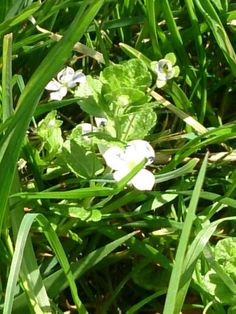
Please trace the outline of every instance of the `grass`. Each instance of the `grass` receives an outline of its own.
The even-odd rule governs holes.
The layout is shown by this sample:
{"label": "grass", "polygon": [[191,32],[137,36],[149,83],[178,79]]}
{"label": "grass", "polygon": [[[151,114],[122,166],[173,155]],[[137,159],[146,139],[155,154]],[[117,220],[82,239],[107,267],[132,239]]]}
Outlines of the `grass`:
{"label": "grass", "polygon": [[[235,125],[236,113],[234,109],[235,97],[236,56],[235,51],[236,36],[235,27],[236,5],[230,0],[137,1],[71,0],[17,1],[0,3],[1,65],[0,102],[0,213],[1,309],[2,313],[162,313],[167,314],[190,313],[234,313],[236,307],[235,210]],[[147,168],[155,177],[155,185],[151,191],[139,190],[128,184],[145,166],[146,160],[139,160],[126,174],[121,181],[116,182],[104,159],[104,148],[115,146],[122,147],[133,140],[147,140],[155,150],[156,158]],[[69,88],[65,97],[51,102],[45,87],[66,65],[86,74],[86,83]],[[162,89],[156,86],[157,75],[151,63],[169,56],[175,59],[180,73],[166,82]],[[89,133],[83,134],[82,123],[91,123],[94,127]],[[106,116],[106,122],[100,126],[96,121],[97,116]]]}

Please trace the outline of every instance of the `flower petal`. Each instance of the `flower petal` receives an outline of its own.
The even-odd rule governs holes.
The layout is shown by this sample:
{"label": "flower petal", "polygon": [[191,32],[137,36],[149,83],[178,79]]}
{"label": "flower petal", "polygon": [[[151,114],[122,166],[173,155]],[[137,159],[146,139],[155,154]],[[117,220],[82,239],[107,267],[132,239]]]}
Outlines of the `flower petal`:
{"label": "flower petal", "polygon": [[46,90],[53,91],[58,91],[62,85],[54,79],[50,81],[45,87]]}
{"label": "flower petal", "polygon": [[57,74],[57,78],[60,83],[64,84],[72,81],[75,73],[73,68],[67,66],[67,67],[62,70]]}
{"label": "flower petal", "polygon": [[63,99],[63,98],[67,93],[67,88],[63,86],[61,86],[59,90],[55,92],[50,93],[50,100],[59,100],[59,101]]}
{"label": "flower petal", "polygon": [[117,147],[110,147],[112,148],[108,148],[103,155],[103,157],[110,168],[114,170],[119,170],[126,166],[126,162],[124,160],[124,152],[121,148]]}
{"label": "flower petal", "polygon": [[120,169],[115,171],[113,174],[113,176],[114,180],[118,182],[119,181],[129,173],[130,169],[128,167],[124,167]]}
{"label": "flower petal", "polygon": [[125,150],[125,155],[124,157],[126,162],[129,163],[133,163],[137,164],[141,162],[142,160],[146,158],[147,160],[146,165],[149,164],[150,164],[154,161],[155,157],[155,153],[152,147],[147,141],[143,140],[134,140],[129,142],[128,142],[126,147]]}
{"label": "flower petal", "polygon": [[71,81],[69,82],[68,83],[68,87],[72,88],[76,86],[77,83],[85,83],[86,81],[86,76],[81,72],[76,72],[73,76]]}
{"label": "flower petal", "polygon": [[167,82],[167,81],[162,79],[162,80],[157,79],[156,82],[156,86],[159,88],[161,88],[165,86]]}
{"label": "flower petal", "polygon": [[155,183],[155,178],[153,174],[149,171],[145,169],[141,169],[132,179],[131,182],[134,186],[136,189],[141,190],[152,190],[153,187]]}

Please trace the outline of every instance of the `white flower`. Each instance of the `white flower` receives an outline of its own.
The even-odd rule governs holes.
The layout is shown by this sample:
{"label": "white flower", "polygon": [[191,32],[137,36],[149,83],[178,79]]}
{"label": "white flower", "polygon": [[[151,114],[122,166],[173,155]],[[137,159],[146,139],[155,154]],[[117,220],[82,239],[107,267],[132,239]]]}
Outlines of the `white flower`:
{"label": "white flower", "polygon": [[179,70],[178,66],[173,66],[173,64],[170,60],[166,59],[160,59],[159,61],[155,61],[151,63],[151,67],[154,72],[156,73],[157,77],[156,83],[158,88],[160,88],[164,86],[167,82],[167,80],[169,80],[178,75],[179,71]]}
{"label": "white flower", "polygon": [[[149,143],[143,140],[134,140],[129,142],[124,149],[117,147],[112,147],[106,150],[103,156],[108,166],[114,171],[113,176],[116,181],[120,181],[124,177],[137,165],[143,160],[146,159],[146,165],[147,165],[153,162],[155,157],[155,153],[153,149]],[[149,171],[145,169],[141,169],[131,180],[129,183],[133,184],[136,189],[141,190],[151,190],[153,187],[155,182],[155,178],[153,174]]]}
{"label": "white flower", "polygon": [[51,91],[50,96],[50,100],[59,100],[63,99],[66,95],[68,91],[69,90],[74,87],[75,87],[77,83],[81,83],[85,82],[86,78],[86,77],[83,73],[78,71],[76,73],[71,67],[67,67],[60,71],[57,75],[57,80],[53,79],[46,85],[45,89]]}
{"label": "white flower", "polygon": [[166,81],[173,78],[175,73],[175,72],[172,65],[171,61],[170,61],[166,59],[162,59],[157,62],[156,67],[157,79],[161,81]]}

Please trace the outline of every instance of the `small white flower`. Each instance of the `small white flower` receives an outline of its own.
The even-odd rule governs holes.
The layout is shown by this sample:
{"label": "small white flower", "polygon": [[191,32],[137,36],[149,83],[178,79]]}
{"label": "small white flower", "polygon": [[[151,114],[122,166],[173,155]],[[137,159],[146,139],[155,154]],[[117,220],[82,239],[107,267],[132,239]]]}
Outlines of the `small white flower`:
{"label": "small white flower", "polygon": [[64,96],[65,97],[67,93],[71,88],[75,87],[77,83],[82,83],[86,81],[86,76],[81,72],[75,72],[72,67],[67,67],[60,71],[57,75],[57,80],[53,79],[46,85],[45,89],[51,91],[50,96],[50,100],[62,100]]}
{"label": "small white flower", "polygon": [[170,61],[166,59],[162,59],[157,62],[156,67],[157,79],[161,81],[166,81],[173,78],[175,73],[172,65],[171,61]]}
{"label": "small white flower", "polygon": [[[116,181],[120,181],[124,177],[137,165],[143,160],[146,159],[146,165],[147,165],[153,162],[155,157],[155,153],[153,149],[149,143],[143,140],[134,140],[129,142],[124,150],[118,147],[112,147],[106,150],[103,156],[108,166],[114,171],[113,176]],[[145,169],[141,169],[131,180],[129,183],[133,184],[136,189],[141,190],[151,190],[153,187],[155,182],[155,178],[153,174],[149,171]]]}
{"label": "small white flower", "polygon": [[[179,72],[179,68],[178,66],[174,66],[175,62],[175,60],[174,58],[172,63],[169,59],[161,59],[158,61],[151,62],[151,66],[152,70],[156,73],[157,77],[156,84],[158,88],[160,88],[164,86],[167,82],[169,80],[173,78],[174,77],[178,76]],[[169,55],[173,55],[171,52]]]}

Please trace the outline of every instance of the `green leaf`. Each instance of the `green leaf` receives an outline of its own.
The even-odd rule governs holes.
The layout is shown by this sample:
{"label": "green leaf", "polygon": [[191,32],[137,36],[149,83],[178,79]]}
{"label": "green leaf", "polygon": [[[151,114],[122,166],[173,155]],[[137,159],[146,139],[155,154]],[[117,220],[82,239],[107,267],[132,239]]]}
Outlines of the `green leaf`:
{"label": "green leaf", "polygon": [[177,60],[177,59],[174,53],[169,53],[165,55],[164,59],[165,59],[169,60],[172,64],[172,66],[174,66]]}
{"label": "green leaf", "polygon": [[50,207],[50,210],[59,215],[61,215],[67,217],[77,218],[83,221],[90,222],[88,221],[92,221],[97,222],[95,221],[100,221],[102,216],[100,211],[96,209],[87,209],[73,205],[58,204]]}
{"label": "green leaf", "polygon": [[232,237],[228,237],[219,241],[218,241],[215,247],[215,258],[225,271],[236,283],[236,238]]}
{"label": "green leaf", "polygon": [[232,291],[225,285],[223,281],[216,273],[212,268],[204,277],[204,284],[205,288],[211,295],[215,297],[218,302],[229,305],[232,305],[236,303],[236,295],[232,293]]}
{"label": "green leaf", "polygon": [[98,79],[92,78],[89,74],[86,78],[86,82],[78,86],[75,91],[75,97],[79,98],[78,104],[84,112],[88,113],[90,115],[94,116],[99,117],[103,116],[103,110],[106,111],[106,109],[103,104],[101,96],[102,83]]}
{"label": "green leaf", "polygon": [[137,59],[132,59],[130,60],[118,65],[112,65],[104,69],[100,76],[101,81],[105,84],[104,90],[106,94],[109,90],[111,92],[118,89],[123,87],[134,88],[144,91],[151,85],[152,80],[151,75],[148,70],[145,64],[141,61]]}
{"label": "green leaf", "polygon": [[37,129],[37,133],[40,137],[42,140],[44,146],[47,151],[48,155],[47,157],[49,158],[53,158],[57,152],[61,149],[63,142],[62,133],[60,128],[63,122],[60,120],[56,118],[57,112],[54,110],[47,114],[47,115],[44,119],[39,122]]}
{"label": "green leaf", "polygon": [[101,163],[94,152],[90,151],[88,151],[82,146],[77,143],[73,140],[67,140],[63,145],[61,154],[58,156],[60,164],[61,159],[69,169],[77,176],[79,176],[85,178],[91,178],[103,170],[103,167]]}
{"label": "green leaf", "polygon": [[236,268],[236,260],[235,256],[236,246],[236,239],[232,237],[227,237],[227,238],[220,240],[216,245],[214,249],[214,256],[211,252],[210,248],[204,251],[211,268],[206,274],[203,279],[203,284],[206,290],[210,292],[220,303],[231,305],[235,305],[236,301],[236,278],[235,274]]}
{"label": "green leaf", "polygon": [[228,274],[236,281],[236,238],[228,237],[217,242],[216,246],[215,247],[215,258]]}
{"label": "green leaf", "polygon": [[[146,137],[151,129],[155,126],[157,118],[156,114],[150,107],[149,110],[142,110],[126,115],[121,118],[120,119],[120,123],[122,131],[124,135],[125,140],[129,141],[139,138],[137,139],[142,139]],[[149,104],[146,104],[142,107],[145,108],[145,107],[148,108]]]}
{"label": "green leaf", "polygon": [[114,111],[120,111],[117,113],[122,114],[123,112],[127,112],[137,110],[136,106],[137,107],[141,107],[142,105],[148,101],[148,96],[143,92],[136,88],[122,87],[118,89],[110,90],[108,89],[106,92],[106,84],[103,89],[103,92],[104,98],[110,105],[110,110],[113,114],[114,116]]}

